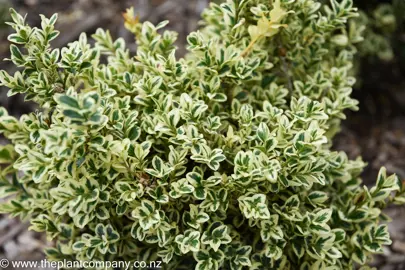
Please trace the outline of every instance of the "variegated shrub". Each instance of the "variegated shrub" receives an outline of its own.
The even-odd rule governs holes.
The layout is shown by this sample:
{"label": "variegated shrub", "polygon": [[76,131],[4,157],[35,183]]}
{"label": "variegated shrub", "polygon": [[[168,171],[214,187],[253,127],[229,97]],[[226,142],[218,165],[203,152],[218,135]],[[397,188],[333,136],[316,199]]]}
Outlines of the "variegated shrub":
{"label": "variegated shrub", "polygon": [[358,43],[359,55],[362,56],[375,56],[384,61],[391,61],[394,57],[393,45],[396,45],[393,37],[397,34],[403,20],[404,19],[405,1],[399,0],[392,0],[390,4],[384,3],[379,4],[370,12],[360,11],[358,17],[350,21],[350,29],[358,29],[357,32],[362,32],[363,37],[358,38],[363,41]]}
{"label": "variegated shrub", "polygon": [[135,36],[138,47],[136,55],[131,55],[122,39],[113,40],[108,32],[100,29],[92,36],[96,43],[89,43],[85,34],[63,48],[52,48],[50,42],[60,34],[54,28],[57,16],[42,19],[41,28],[32,28],[12,9],[11,60],[19,69],[13,76],[2,70],[0,76],[1,84],[10,88],[9,95],[20,93],[39,104],[40,110],[16,119],[0,109],[0,130],[12,144],[0,147],[0,161],[3,165],[0,177],[1,196],[9,198],[0,210],[13,216],[28,217],[34,230],[46,232],[56,245],[46,251],[49,258],[57,260],[162,260],[166,269],[350,269],[356,265],[366,265],[374,254],[382,251],[383,246],[391,243],[381,210],[389,203],[403,203],[405,187],[396,176],[386,176],[385,169],[381,170],[376,186],[370,189],[362,186],[359,176],[365,164],[360,160],[349,160],[344,153],[331,150],[331,140],[338,130],[346,109],[356,109],[357,102],[350,97],[355,78],[349,76],[360,29],[348,29],[347,21],[358,14],[351,0],[325,2],[310,0],[230,0],[220,5],[214,4],[204,11],[202,28],[188,36],[188,54],[179,60],[175,55],[176,32],[160,30],[167,22],[155,26],[148,22],[140,23],[129,9],[125,15],[125,25]]}

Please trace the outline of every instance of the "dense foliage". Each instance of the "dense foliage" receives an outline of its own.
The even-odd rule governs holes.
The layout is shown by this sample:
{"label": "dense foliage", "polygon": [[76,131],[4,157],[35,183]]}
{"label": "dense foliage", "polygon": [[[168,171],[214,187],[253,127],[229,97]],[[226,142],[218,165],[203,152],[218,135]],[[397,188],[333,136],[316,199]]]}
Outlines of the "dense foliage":
{"label": "dense foliage", "polygon": [[[404,1],[393,0],[393,3],[382,3],[377,5],[370,11],[359,11],[359,16],[351,20],[349,27],[360,28],[363,33],[362,42],[358,44],[359,52],[360,56],[373,56],[375,55],[380,59],[385,61],[392,60],[394,56],[393,47],[392,49],[393,35],[400,29],[404,17],[405,5]],[[396,14],[399,10],[400,15]]]}
{"label": "dense foliage", "polygon": [[34,230],[45,232],[58,243],[47,251],[49,259],[106,260],[163,260],[166,269],[351,269],[355,264],[366,265],[373,254],[382,251],[383,246],[391,243],[381,210],[389,203],[404,203],[405,187],[395,175],[389,176],[381,169],[376,186],[370,189],[362,185],[359,176],[365,164],[360,160],[349,160],[344,152],[331,151],[331,140],[338,130],[346,109],[357,110],[357,102],[350,97],[355,78],[350,76],[357,44],[362,40],[362,27],[349,27],[348,20],[359,15],[351,0],[325,2],[310,0],[230,0],[222,4],[212,4],[203,14],[203,28],[188,35],[188,54],[183,60],[175,57],[176,32],[159,31],[167,22],[155,26],[148,22],[140,23],[130,9],[125,15],[126,27],[135,34],[138,48],[135,56],[130,55],[122,39],[113,40],[108,32],[100,29],[93,35],[94,45],[88,42],[85,34],[64,48],[52,48],[50,42],[60,34],[54,27],[57,17],[43,18],[41,28],[32,28],[12,9],[11,60],[19,69],[13,76],[1,70],[0,83],[10,88],[9,95],[24,93],[26,98],[40,104],[41,110],[16,119],[0,108],[0,130],[12,144],[0,147],[0,195],[9,199],[0,209],[14,216],[29,217]]}

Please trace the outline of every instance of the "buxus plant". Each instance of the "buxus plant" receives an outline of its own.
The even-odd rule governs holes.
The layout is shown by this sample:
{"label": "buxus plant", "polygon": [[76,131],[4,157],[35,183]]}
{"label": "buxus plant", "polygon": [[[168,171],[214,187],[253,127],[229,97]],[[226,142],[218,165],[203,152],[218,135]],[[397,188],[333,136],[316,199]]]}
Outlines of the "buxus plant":
{"label": "buxus plant", "polygon": [[364,41],[358,43],[359,55],[364,57],[377,56],[380,60],[389,61],[394,58],[393,45],[395,38],[393,38],[398,31],[402,22],[401,18],[396,16],[395,9],[402,11],[401,16],[404,16],[403,12],[405,11],[405,1],[397,0],[392,0],[393,4],[383,3],[377,5],[369,14],[363,11],[359,11],[359,17],[352,19],[349,23],[350,27],[360,29],[361,29]]}
{"label": "buxus plant", "polygon": [[391,202],[403,203],[405,187],[395,175],[387,176],[382,168],[374,188],[363,187],[359,176],[365,164],[360,160],[349,160],[345,153],[331,150],[331,140],[338,130],[346,109],[357,109],[356,102],[350,96],[355,79],[349,75],[360,29],[346,27],[348,20],[358,14],[351,0],[325,2],[310,0],[229,0],[221,5],[213,4],[204,11],[202,28],[188,36],[188,54],[179,60],[175,55],[176,32],[160,30],[167,22],[155,26],[148,22],[141,23],[130,8],[125,15],[125,26],[136,36],[137,54],[131,56],[122,39],[113,40],[108,31],[99,29],[92,37],[96,43],[89,43],[85,34],[63,48],[52,48],[51,43],[60,33],[53,28],[58,17],[42,18],[41,27],[33,28],[25,23],[25,18],[11,10],[13,33],[7,38],[11,43],[11,60],[19,69],[13,76],[1,70],[0,83],[9,88],[9,95],[21,93],[39,105],[39,110],[16,119],[0,108],[0,131],[12,144],[0,147],[0,196],[9,198],[0,207],[1,212],[29,219],[34,230],[46,232],[56,245],[46,250],[49,260],[162,260],[166,269],[351,269],[357,265],[367,265],[373,255],[391,243],[382,209]]}

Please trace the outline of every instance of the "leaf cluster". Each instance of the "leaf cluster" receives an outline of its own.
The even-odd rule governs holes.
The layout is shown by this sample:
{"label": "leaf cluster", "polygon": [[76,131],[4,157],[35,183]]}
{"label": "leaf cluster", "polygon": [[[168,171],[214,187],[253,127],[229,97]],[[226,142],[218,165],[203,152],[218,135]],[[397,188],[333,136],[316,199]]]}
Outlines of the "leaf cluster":
{"label": "leaf cluster", "polygon": [[358,15],[351,0],[325,2],[310,0],[229,0],[221,4],[212,3],[203,13],[202,28],[188,36],[188,55],[180,60],[175,57],[176,33],[162,29],[167,22],[155,26],[149,22],[139,22],[130,9],[125,15],[126,27],[135,35],[138,48],[136,55],[131,55],[122,38],[113,40],[108,31],[98,29],[93,36],[94,46],[84,34],[64,48],[52,48],[50,43],[59,33],[54,27],[57,17],[42,18],[41,28],[30,28],[22,16],[11,10],[13,34],[9,35],[11,60],[19,69],[14,75],[0,71],[0,83],[10,88],[9,95],[21,93],[41,106],[41,110],[16,119],[0,108],[0,132],[12,142],[0,149],[0,196],[8,198],[0,210],[15,216],[30,218],[32,229],[45,232],[58,243],[47,251],[49,259],[163,261],[167,269],[350,269],[357,264],[366,265],[374,254],[382,251],[383,246],[391,243],[381,210],[391,202],[404,203],[405,185],[395,176],[386,176],[385,169],[381,170],[375,188],[362,187],[359,176],[365,164],[360,160],[349,160],[345,153],[331,150],[331,140],[338,130],[346,109],[357,110],[357,101],[349,97],[355,80],[350,74],[353,66],[355,39],[347,38],[348,21]]}

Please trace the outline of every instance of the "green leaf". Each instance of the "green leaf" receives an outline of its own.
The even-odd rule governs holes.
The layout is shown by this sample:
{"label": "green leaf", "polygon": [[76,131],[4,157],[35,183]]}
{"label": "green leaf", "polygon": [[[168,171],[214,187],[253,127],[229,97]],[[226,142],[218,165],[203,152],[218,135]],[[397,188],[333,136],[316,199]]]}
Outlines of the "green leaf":
{"label": "green leaf", "polygon": [[303,247],[303,242],[299,240],[295,240],[297,241],[293,241],[292,244],[293,250],[295,254],[298,258],[302,258],[304,256],[305,250],[304,245]]}
{"label": "green leaf", "polygon": [[264,123],[260,123],[260,124],[257,130],[257,136],[259,140],[263,143],[267,141],[268,140],[270,136],[270,132],[268,126]]}
{"label": "green leaf", "polygon": [[127,133],[127,137],[132,141],[136,140],[140,137],[141,131],[139,127],[137,126],[133,126],[132,129],[131,127]]}
{"label": "green leaf", "polygon": [[80,106],[78,102],[75,98],[65,95],[60,95],[57,99],[62,106],[63,104],[63,106],[75,109],[80,109]]}
{"label": "green leaf", "polygon": [[43,179],[43,178],[46,174],[48,170],[48,168],[44,166],[41,166],[34,172],[33,177],[33,181],[36,183],[40,183]]}
{"label": "green leaf", "polygon": [[298,195],[294,195],[290,197],[289,197],[284,204],[284,208],[285,207],[288,209],[297,209],[299,207],[300,203],[300,201]]}
{"label": "green leaf", "polygon": [[20,51],[18,47],[12,44],[10,47],[11,53],[12,58],[14,62],[18,65],[23,65],[25,62],[24,58]]}
{"label": "green leaf", "polygon": [[8,40],[11,42],[18,44],[25,44],[27,42],[24,38],[17,34],[11,34],[8,36]]}
{"label": "green leaf", "polygon": [[87,213],[80,213],[76,215],[73,218],[74,223],[78,228],[82,229],[90,222],[91,218],[91,216]]}
{"label": "green leaf", "polygon": [[330,219],[332,215],[332,209],[322,209],[316,213],[312,222],[317,225],[321,225],[327,223]]}
{"label": "green leaf", "polygon": [[214,251],[218,251],[220,246],[223,244],[227,244],[231,242],[232,240],[231,236],[229,234],[229,229],[227,226],[220,222],[213,222],[208,229],[208,231],[204,232],[201,241],[204,244],[210,245],[210,246]]}
{"label": "green leaf", "polygon": [[357,222],[357,223],[362,221],[366,219],[368,215],[368,211],[364,209],[357,209],[349,213],[349,215],[347,217],[348,219],[354,221],[352,222]]}
{"label": "green leaf", "polygon": [[156,156],[155,156],[152,161],[153,168],[159,172],[162,172],[163,163],[164,163],[162,159],[160,157]]}
{"label": "green leaf", "polygon": [[366,262],[367,258],[365,253],[360,249],[356,247],[355,246],[354,252],[352,254],[352,258],[353,260],[361,265],[364,265]]}
{"label": "green leaf", "polygon": [[109,242],[109,243],[113,243],[118,241],[120,238],[120,234],[116,231],[115,230],[110,224],[108,224],[105,229],[106,231],[107,238]]}
{"label": "green leaf", "polygon": [[15,157],[15,154],[14,149],[12,145],[2,146],[0,144],[0,164],[6,164],[12,162]]}
{"label": "green leaf", "polygon": [[106,233],[104,225],[100,224],[97,224],[97,225],[95,229],[96,235],[100,237],[106,236]]}
{"label": "green leaf", "polygon": [[312,204],[317,205],[322,204],[328,200],[328,196],[327,193],[319,191],[314,191],[310,193],[309,192],[308,199]]}
{"label": "green leaf", "polygon": [[225,94],[221,93],[213,93],[215,94],[208,93],[207,95],[209,99],[210,99],[217,102],[226,102],[227,98],[227,96]]}
{"label": "green leaf", "polygon": [[344,230],[342,229],[340,229],[336,228],[338,229],[333,229],[332,231],[335,235],[335,243],[337,243],[341,242],[345,240],[346,234]]}
{"label": "green leaf", "polygon": [[386,177],[386,169],[387,168],[384,167],[380,168],[377,179],[377,186],[378,188],[382,188],[384,185]]}
{"label": "green leaf", "polygon": [[177,235],[175,241],[179,244],[180,250],[184,255],[190,251],[194,252],[198,252],[200,248],[200,233],[201,232],[190,229],[185,231],[184,235]]}
{"label": "green leaf", "polygon": [[109,219],[110,215],[109,211],[108,210],[105,206],[100,206],[102,207],[98,207],[96,211],[96,217],[101,220],[105,220]]}
{"label": "green leaf", "polygon": [[65,110],[64,109],[63,114],[66,116],[73,119],[84,120],[84,118],[81,114],[76,111],[68,109],[69,110]]}
{"label": "green leaf", "polygon": [[82,250],[86,247],[86,243],[83,241],[78,241],[74,243],[72,247],[73,249],[73,250],[77,251],[81,251]]}
{"label": "green leaf", "polygon": [[[83,62],[82,64],[81,62],[80,68],[81,70],[86,69],[93,66],[92,65],[90,62]],[[57,36],[52,37],[54,38]]]}

